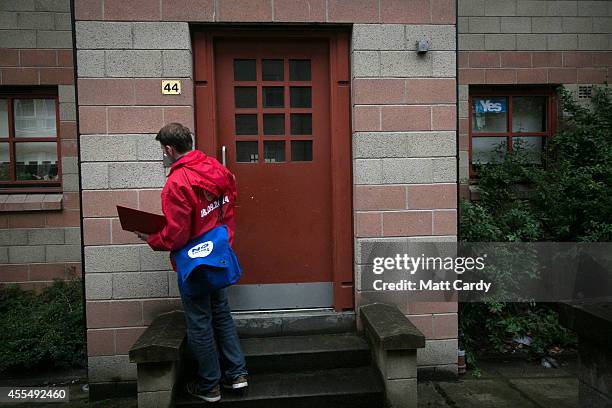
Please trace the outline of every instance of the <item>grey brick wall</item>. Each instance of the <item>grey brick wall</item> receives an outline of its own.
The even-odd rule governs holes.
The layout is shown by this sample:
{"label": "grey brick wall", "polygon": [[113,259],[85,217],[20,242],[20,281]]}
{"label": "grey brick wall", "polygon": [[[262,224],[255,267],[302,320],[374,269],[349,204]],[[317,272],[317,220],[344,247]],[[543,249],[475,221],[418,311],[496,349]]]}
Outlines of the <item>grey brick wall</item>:
{"label": "grey brick wall", "polygon": [[188,25],[184,23],[137,23],[78,21],[76,25],[76,30],[78,54],[78,77],[159,77],[163,75],[169,77],[191,77],[192,57]]}
{"label": "grey brick wall", "polygon": [[0,231],[0,253],[7,253],[7,258],[0,260],[0,264],[61,263],[76,263],[80,262],[80,228],[23,228],[7,229]]}
{"label": "grey brick wall", "polygon": [[72,48],[72,40],[70,22],[70,0],[52,1],[4,0],[0,2],[0,48],[40,48],[47,49]]}
{"label": "grey brick wall", "polygon": [[459,51],[474,50],[612,50],[612,2],[606,0],[588,1],[584,0],[570,1],[545,0],[458,0],[458,10]]}
{"label": "grey brick wall", "polygon": [[[392,77],[399,78],[422,77],[454,77],[455,73],[454,52],[456,47],[455,42],[455,26],[445,25],[431,25],[359,24],[354,26],[353,47],[353,74],[355,78],[368,77]],[[415,53],[417,41],[424,38],[430,40],[431,52],[421,58],[417,58]],[[434,68],[439,71],[434,75]]]}

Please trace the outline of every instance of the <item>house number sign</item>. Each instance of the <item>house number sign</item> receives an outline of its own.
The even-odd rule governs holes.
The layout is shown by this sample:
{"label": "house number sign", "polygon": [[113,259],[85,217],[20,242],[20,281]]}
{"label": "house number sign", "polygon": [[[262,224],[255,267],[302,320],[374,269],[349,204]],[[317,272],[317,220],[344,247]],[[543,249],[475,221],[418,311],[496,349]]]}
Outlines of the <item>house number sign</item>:
{"label": "house number sign", "polygon": [[162,80],[161,85],[161,90],[162,94],[167,95],[177,95],[181,94],[181,81],[179,80]]}

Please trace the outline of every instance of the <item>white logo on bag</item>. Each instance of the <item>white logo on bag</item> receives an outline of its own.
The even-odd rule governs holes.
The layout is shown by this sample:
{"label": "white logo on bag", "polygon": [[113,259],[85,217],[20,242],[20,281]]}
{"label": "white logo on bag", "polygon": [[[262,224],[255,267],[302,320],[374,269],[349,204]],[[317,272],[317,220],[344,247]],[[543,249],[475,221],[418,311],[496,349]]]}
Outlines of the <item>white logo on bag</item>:
{"label": "white logo on bag", "polygon": [[211,241],[207,241],[205,242],[197,245],[191,248],[188,252],[188,256],[191,258],[198,258],[198,257],[202,258],[206,257],[212,252],[213,248],[213,242]]}

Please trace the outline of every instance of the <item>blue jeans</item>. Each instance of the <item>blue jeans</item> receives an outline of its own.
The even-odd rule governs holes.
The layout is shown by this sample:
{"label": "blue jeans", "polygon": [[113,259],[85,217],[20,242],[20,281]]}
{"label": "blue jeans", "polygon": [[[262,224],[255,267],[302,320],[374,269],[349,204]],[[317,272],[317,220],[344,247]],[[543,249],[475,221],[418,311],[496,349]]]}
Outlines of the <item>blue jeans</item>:
{"label": "blue jeans", "polygon": [[[221,289],[211,293],[205,293],[195,290],[196,295],[187,296],[179,283],[183,308],[186,316],[188,345],[198,364],[198,372],[199,376],[198,391],[204,393],[210,390],[221,380],[222,374],[225,378],[230,380],[242,375],[247,375],[245,360],[234,323],[230,313],[227,294],[227,289]],[[191,283],[193,278],[194,289],[197,285],[197,273],[187,279]]]}

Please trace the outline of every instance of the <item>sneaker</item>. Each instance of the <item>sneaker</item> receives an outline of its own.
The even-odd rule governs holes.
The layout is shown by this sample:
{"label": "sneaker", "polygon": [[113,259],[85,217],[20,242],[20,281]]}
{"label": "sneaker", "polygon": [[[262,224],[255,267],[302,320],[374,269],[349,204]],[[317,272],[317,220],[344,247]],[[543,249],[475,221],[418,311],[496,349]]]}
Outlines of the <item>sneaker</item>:
{"label": "sneaker", "polygon": [[215,385],[212,389],[207,392],[203,394],[198,391],[197,381],[190,381],[186,386],[187,392],[193,396],[201,399],[207,402],[215,402],[220,401],[221,397],[219,384]]}
{"label": "sneaker", "polygon": [[248,387],[248,383],[247,378],[246,376],[239,376],[230,381],[226,380],[222,382],[223,387],[227,389],[231,389],[236,390],[242,389]]}

